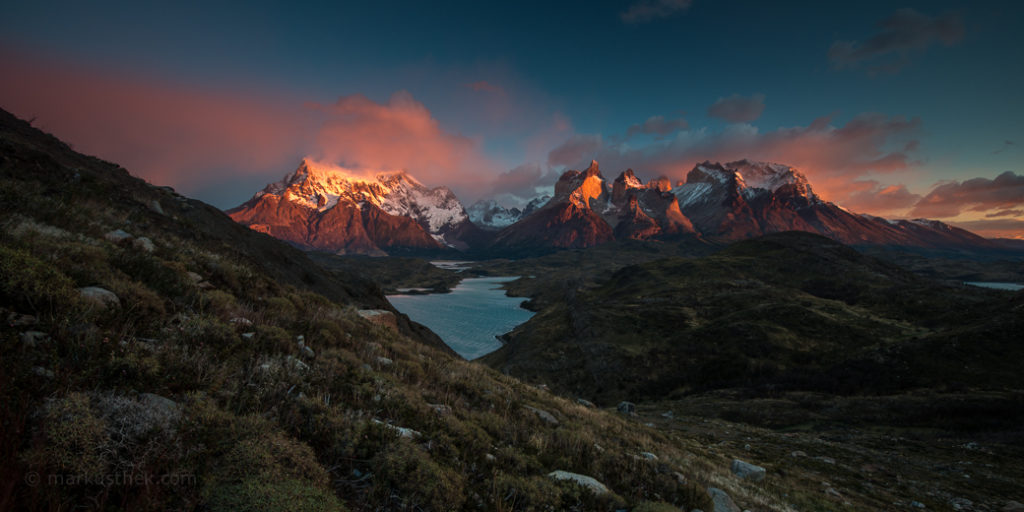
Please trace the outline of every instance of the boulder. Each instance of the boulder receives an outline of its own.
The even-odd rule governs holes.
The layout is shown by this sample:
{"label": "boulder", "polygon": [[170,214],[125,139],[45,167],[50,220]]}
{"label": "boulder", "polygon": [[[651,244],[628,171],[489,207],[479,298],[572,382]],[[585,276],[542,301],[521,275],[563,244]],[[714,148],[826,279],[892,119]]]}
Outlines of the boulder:
{"label": "boulder", "polygon": [[139,402],[163,417],[172,422],[180,418],[181,414],[181,406],[173,400],[153,393],[141,393],[139,396]]}
{"label": "boulder", "polygon": [[50,340],[48,333],[37,331],[27,331],[20,333],[19,337],[22,343],[28,347],[34,348]]}
{"label": "boulder", "polygon": [[741,478],[757,482],[763,481],[766,475],[766,471],[765,468],[736,459],[732,461],[731,469],[734,474]]}
{"label": "boulder", "polygon": [[393,364],[393,360],[389,358],[385,357],[377,357],[376,359],[376,363],[381,366],[389,366]]}
{"label": "boulder", "polygon": [[310,347],[306,346],[302,346],[301,349],[301,355],[306,358],[311,359],[315,357],[315,352]]}
{"label": "boulder", "polygon": [[161,215],[165,215],[164,211],[159,201],[154,199],[148,205],[149,209],[154,212]]}
{"label": "boulder", "polygon": [[631,415],[635,414],[636,408],[635,404],[631,402],[627,401],[621,401],[617,407],[617,411],[622,414]]}
{"label": "boulder", "polygon": [[132,245],[137,249],[145,252],[150,253],[154,252],[155,248],[155,244],[149,238],[145,237],[140,237],[132,240]]}
{"label": "boulder", "polygon": [[373,323],[384,326],[398,329],[397,318],[394,313],[388,310],[378,309],[365,309],[357,311],[361,317]]}
{"label": "boulder", "polygon": [[599,495],[608,493],[609,491],[605,485],[592,477],[584,475],[561,470],[557,470],[548,474],[549,477],[558,480],[569,480],[574,482],[581,486],[590,490],[595,494]]}
{"label": "boulder", "polygon": [[79,288],[78,291],[83,299],[96,305],[107,308],[120,306],[120,301],[116,294],[103,288],[94,286]]}
{"label": "boulder", "polygon": [[640,452],[640,456],[647,460],[655,461],[658,460],[658,456],[650,452]]}
{"label": "boulder", "polygon": [[739,506],[737,506],[729,496],[729,495],[720,489],[712,487],[707,490],[709,495],[712,499],[713,505],[713,512],[742,512]]}
{"label": "boulder", "polygon": [[130,240],[134,237],[130,234],[120,229],[117,229],[104,234],[104,238],[109,241],[116,244],[126,240]]}
{"label": "boulder", "polygon": [[548,423],[554,425],[558,425],[559,421],[550,412],[536,408],[528,406],[524,406],[524,408],[534,413],[543,420]]}
{"label": "boulder", "polygon": [[576,400],[577,404],[581,405],[588,408],[595,408],[595,404],[585,399],[581,398],[577,398]]}

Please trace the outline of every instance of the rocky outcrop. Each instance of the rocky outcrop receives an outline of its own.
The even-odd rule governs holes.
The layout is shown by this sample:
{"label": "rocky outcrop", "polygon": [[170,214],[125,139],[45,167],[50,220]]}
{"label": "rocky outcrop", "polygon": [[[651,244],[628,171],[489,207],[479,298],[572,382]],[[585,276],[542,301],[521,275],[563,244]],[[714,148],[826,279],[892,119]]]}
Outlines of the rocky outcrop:
{"label": "rocky outcrop", "polygon": [[585,248],[619,239],[655,239],[694,233],[693,226],[681,211],[675,196],[662,190],[665,184],[659,181],[653,185],[644,185],[631,169],[624,171],[610,184],[605,180],[596,161],[583,171],[571,170],[565,172],[556,183],[554,196],[540,209],[499,232],[492,247],[508,249],[535,248]]}
{"label": "rocky outcrop", "polygon": [[397,251],[422,250],[438,250],[444,248],[466,249],[483,237],[482,232],[470,222],[465,210],[452,192],[445,187],[427,188],[405,172],[383,173],[370,177],[343,169],[304,160],[298,169],[280,181],[269,185],[245,203],[227,212],[236,222],[304,248],[330,251],[343,254],[383,255]]}

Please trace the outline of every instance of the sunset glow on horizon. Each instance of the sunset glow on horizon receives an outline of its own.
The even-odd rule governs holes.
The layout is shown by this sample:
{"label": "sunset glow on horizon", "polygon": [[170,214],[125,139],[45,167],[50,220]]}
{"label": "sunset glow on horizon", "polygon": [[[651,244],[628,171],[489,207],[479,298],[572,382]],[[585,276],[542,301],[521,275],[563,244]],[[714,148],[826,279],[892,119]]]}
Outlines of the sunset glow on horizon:
{"label": "sunset glow on horizon", "polygon": [[0,107],[73,144],[75,149],[121,164],[133,174],[222,208],[232,208],[297,168],[303,158],[365,172],[404,170],[427,186],[448,186],[467,204],[487,196],[517,207],[553,185],[560,173],[598,161],[608,181],[630,167],[644,182],[664,174],[675,184],[698,162],[749,159],[789,164],[805,174],[819,196],[857,212],[893,218],[933,218],[991,237],[1024,238],[1024,103],[1019,96],[1024,87],[1024,34],[1013,27],[1024,15],[1024,4],[1013,2],[868,2],[855,5],[764,5],[759,2],[686,2],[669,8],[654,0],[494,6],[462,3],[443,6],[306,4],[295,8],[264,2],[244,7],[142,6],[116,2],[102,6],[21,4],[8,6],[0,25]]}

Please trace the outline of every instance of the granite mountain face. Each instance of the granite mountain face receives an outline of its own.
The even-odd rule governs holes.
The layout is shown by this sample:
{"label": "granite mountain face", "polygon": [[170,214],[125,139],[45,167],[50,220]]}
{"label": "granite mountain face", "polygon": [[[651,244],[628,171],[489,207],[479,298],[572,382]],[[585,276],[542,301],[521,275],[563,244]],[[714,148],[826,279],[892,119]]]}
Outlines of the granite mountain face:
{"label": "granite mountain face", "polygon": [[506,208],[493,200],[479,200],[467,209],[448,187],[427,188],[405,171],[368,175],[304,160],[297,170],[260,191],[247,202],[227,212],[235,221],[303,248],[345,254],[387,255],[406,252],[479,251],[495,254],[590,247],[615,240],[665,240],[696,236],[711,241],[731,242],[783,231],[803,231],[822,235],[846,244],[860,245],[987,249],[996,247],[995,242],[938,221],[924,219],[894,220],[854,213],[817,195],[801,171],[783,164],[743,160],[725,163],[698,163],[674,189],[664,176],[644,184],[629,168],[609,182],[594,161],[585,171],[567,170],[555,184],[553,196],[538,196],[522,208]]}
{"label": "granite mountain face", "polygon": [[304,160],[298,169],[278,182],[270,184],[245,203],[227,212],[233,219],[255,230],[269,234],[303,248],[347,254],[383,255],[391,251],[416,250],[467,249],[482,232],[471,223],[464,207],[447,187],[428,188],[403,171],[365,176],[345,169]]}

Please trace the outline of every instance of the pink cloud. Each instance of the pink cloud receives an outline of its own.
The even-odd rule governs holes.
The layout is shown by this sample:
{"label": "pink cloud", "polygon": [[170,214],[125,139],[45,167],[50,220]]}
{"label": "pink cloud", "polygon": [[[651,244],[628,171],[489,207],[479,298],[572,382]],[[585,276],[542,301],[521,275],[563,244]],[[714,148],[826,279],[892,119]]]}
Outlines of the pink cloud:
{"label": "pink cloud", "polygon": [[[761,132],[756,127],[742,123],[730,125],[722,132],[712,133],[700,128],[677,133],[674,137],[660,143],[639,147],[618,143],[595,134],[575,136],[549,153],[549,164],[554,166],[581,167],[594,157],[611,173],[631,167],[647,178],[663,174],[674,180],[683,179],[696,163],[706,160],[726,162],[747,158],[784,163],[796,167],[806,174],[817,192],[825,198],[842,203],[856,192],[864,193],[864,189],[851,189],[850,182],[870,180],[876,175],[902,173],[914,166],[911,155],[916,148],[914,138],[920,130],[920,120],[866,113],[857,116],[842,126],[833,125],[830,118],[818,118],[808,125]],[[890,198],[898,198],[901,194],[890,191]],[[862,194],[859,200],[863,204],[866,199]]]}
{"label": "pink cloud", "polygon": [[953,181],[939,184],[923,198],[919,201],[910,214],[914,216],[941,217],[955,217],[966,211],[983,212],[994,210],[1003,210],[1024,205],[1024,175],[1018,175],[1008,170],[993,179],[978,177],[961,182]]}
{"label": "pink cloud", "polygon": [[910,192],[904,184],[890,185],[883,185],[874,180],[853,181],[849,185],[850,191],[842,201],[843,206],[859,212],[869,212],[876,215],[900,215],[920,200],[921,195]]}
{"label": "pink cloud", "polygon": [[478,194],[497,173],[497,166],[482,154],[477,140],[445,131],[425,106],[404,90],[392,95],[388,103],[378,103],[360,94],[341,97],[335,104],[316,106],[328,116],[316,137],[317,153],[315,158],[350,167],[369,169],[405,169],[418,179],[428,183],[441,183]]}
{"label": "pink cloud", "polygon": [[107,70],[87,70],[59,62],[17,55],[0,49],[0,96],[4,108],[21,117],[34,120],[36,125],[73,144],[77,150],[119,163],[137,175],[157,184],[188,187],[206,179],[211,171],[256,172],[291,166],[302,153],[303,137],[316,127],[303,114],[300,106],[285,99],[223,91],[201,90]]}
{"label": "pink cloud", "polygon": [[405,169],[428,185],[445,184],[464,191],[482,191],[497,174],[500,168],[481,154],[478,140],[446,132],[423,104],[404,91],[395,93],[387,103],[377,103],[361,95],[344,96],[332,105],[303,102],[283,94],[248,94],[244,92],[193,88],[113,70],[80,68],[64,62],[0,50],[0,106],[69,142],[78,150],[121,164],[134,174],[154,183],[193,191],[214,182],[230,182],[244,176],[262,176],[272,180],[293,169],[304,155],[326,162],[379,170]]}
{"label": "pink cloud", "polygon": [[501,86],[493,84],[489,82],[481,80],[467,84],[465,85],[473,91],[482,92],[487,92],[502,95],[506,95],[505,90]]}
{"label": "pink cloud", "polygon": [[719,118],[732,123],[746,122],[750,122],[759,118],[763,113],[765,106],[764,102],[765,98],[764,94],[757,93],[750,97],[746,97],[736,94],[726,98],[721,97],[713,104],[708,108],[708,116]]}

